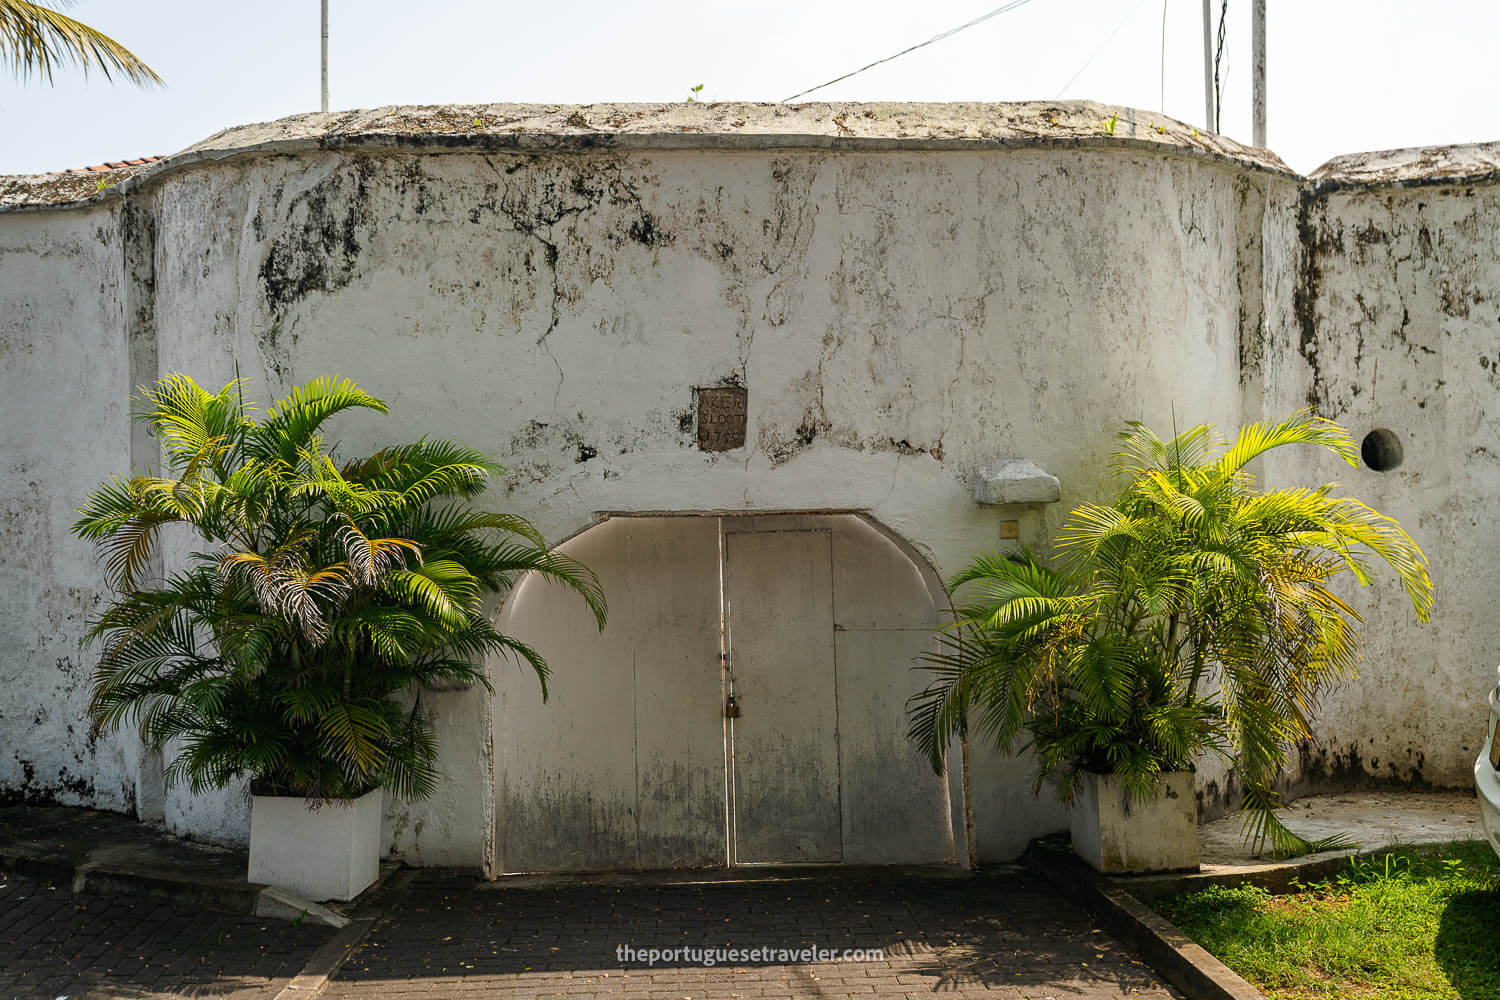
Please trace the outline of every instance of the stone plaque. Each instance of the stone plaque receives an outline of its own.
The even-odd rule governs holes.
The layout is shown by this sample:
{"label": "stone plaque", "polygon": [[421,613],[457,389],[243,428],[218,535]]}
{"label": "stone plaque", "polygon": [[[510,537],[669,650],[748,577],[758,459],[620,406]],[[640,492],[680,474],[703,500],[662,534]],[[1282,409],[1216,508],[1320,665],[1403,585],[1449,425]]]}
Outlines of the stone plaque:
{"label": "stone plaque", "polygon": [[747,390],[741,387],[696,388],[698,448],[704,451],[728,451],[744,446],[746,438],[747,408]]}

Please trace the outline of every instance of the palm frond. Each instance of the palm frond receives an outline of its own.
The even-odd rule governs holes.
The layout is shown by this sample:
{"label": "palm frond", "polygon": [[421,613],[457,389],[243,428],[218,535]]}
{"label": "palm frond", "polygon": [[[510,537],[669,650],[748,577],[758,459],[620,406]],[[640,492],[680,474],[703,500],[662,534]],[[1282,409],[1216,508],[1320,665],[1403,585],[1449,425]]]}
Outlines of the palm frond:
{"label": "palm frond", "polygon": [[116,71],[136,85],[162,85],[163,81],[153,70],[122,45],[101,32],[55,10],[27,0],[0,0],[0,60],[10,64],[20,79],[25,80],[34,74],[52,83],[55,69],[62,65],[77,65],[86,74],[95,67],[109,80]]}
{"label": "palm frond", "polygon": [[395,598],[410,607],[418,609],[440,622],[445,628],[457,630],[465,624],[478,594],[478,582],[461,564],[446,560],[432,560],[413,570],[400,570],[390,574],[386,586]]}
{"label": "palm frond", "polygon": [[370,538],[348,514],[341,512],[328,520],[343,551],[343,563],[353,581],[363,586],[374,587],[410,561],[422,562],[422,549],[415,543],[405,538]]}
{"label": "palm frond", "polygon": [[576,559],[554,550],[513,547],[514,555],[510,565],[516,571],[536,574],[546,581],[560,585],[575,592],[584,599],[600,631],[604,628],[607,615],[607,599],[597,575],[594,571]]}
{"label": "palm frond", "polygon": [[537,677],[544,703],[550,694],[547,682],[550,675],[550,668],[546,661],[536,649],[523,641],[491,629],[491,634],[484,637],[483,642],[487,649],[515,662],[524,663],[530,667]]}
{"label": "palm frond", "polygon": [[365,463],[351,463],[351,477],[373,488],[400,493],[407,493],[425,480],[462,486],[457,495],[472,496],[483,488],[488,479],[504,472],[503,467],[475,449],[454,441],[424,438],[411,444],[383,449]]}
{"label": "palm frond", "polygon": [[1420,621],[1429,617],[1435,596],[1426,557],[1396,522],[1357,501],[1333,496],[1334,484],[1261,492],[1244,466],[1272,449],[1300,443],[1326,448],[1353,464],[1358,456],[1347,430],[1303,410],[1281,420],[1248,425],[1226,447],[1210,425],[1198,425],[1165,441],[1139,422],[1127,426],[1114,462],[1129,480],[1109,504],[1083,504],[1069,513],[1055,542],[1065,570],[1057,573],[1028,551],[1018,556],[980,555],[953,578],[954,616],[937,629],[938,650],[924,659],[931,682],[908,703],[911,740],[938,767],[948,742],[960,731],[978,735],[1009,752],[1024,735],[1037,763],[1036,788],[1051,780],[1066,799],[1088,771],[1115,775],[1131,796],[1149,795],[1160,772],[1189,768],[1197,755],[1212,753],[1234,762],[1246,786],[1246,835],[1280,853],[1325,849],[1339,838],[1309,843],[1286,829],[1276,817],[1274,789],[1290,746],[1310,736],[1322,694],[1358,674],[1358,614],[1331,586],[1341,572],[1366,586],[1381,563],[1395,571]]}
{"label": "palm frond", "polygon": [[186,470],[193,466],[210,465],[222,454],[237,447],[249,424],[240,405],[238,380],[230,383],[217,393],[210,393],[185,374],[172,373],[138,395],[137,419],[143,422],[161,442],[172,469]]}
{"label": "palm frond", "polygon": [[1345,835],[1337,834],[1325,838],[1308,840],[1289,829],[1276,814],[1280,799],[1271,789],[1246,787],[1241,807],[1243,836],[1257,856],[1269,845],[1272,857],[1282,859],[1329,851],[1355,850],[1359,845]]}
{"label": "palm frond", "polygon": [[1146,424],[1131,420],[1117,436],[1121,446],[1111,461],[1117,470],[1134,478],[1165,469],[1188,469],[1202,464],[1222,442],[1211,425],[1197,425],[1167,441],[1162,441]]}
{"label": "palm frond", "polygon": [[465,505],[439,507],[430,505],[419,509],[406,518],[403,524],[404,533],[426,548],[439,548],[456,540],[485,535],[492,532],[505,536],[518,535],[538,548],[546,548],[547,544],[540,532],[530,521],[519,515],[497,512],[479,511]]}
{"label": "palm frond", "polygon": [[1239,472],[1244,466],[1269,450],[1289,445],[1300,444],[1319,446],[1332,451],[1352,467],[1358,467],[1359,449],[1348,431],[1336,423],[1314,415],[1310,409],[1302,409],[1277,422],[1259,422],[1244,426],[1234,442],[1218,461],[1218,472],[1221,477]]}
{"label": "palm frond", "polygon": [[248,450],[260,459],[277,459],[293,465],[302,451],[307,448],[321,427],[331,417],[350,408],[372,409],[383,414],[389,412],[386,404],[372,396],[350,379],[321,377],[292,389],[289,395],[268,410],[266,419],[249,434]]}

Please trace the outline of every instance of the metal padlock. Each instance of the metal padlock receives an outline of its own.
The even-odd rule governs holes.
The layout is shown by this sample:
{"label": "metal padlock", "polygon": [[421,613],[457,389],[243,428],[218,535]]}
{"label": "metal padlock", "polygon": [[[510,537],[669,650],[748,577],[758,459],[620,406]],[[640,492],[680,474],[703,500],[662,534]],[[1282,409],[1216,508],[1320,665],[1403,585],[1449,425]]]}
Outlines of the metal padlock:
{"label": "metal padlock", "polygon": [[724,714],[726,718],[735,719],[740,717],[740,709],[734,694],[729,694],[725,704]]}

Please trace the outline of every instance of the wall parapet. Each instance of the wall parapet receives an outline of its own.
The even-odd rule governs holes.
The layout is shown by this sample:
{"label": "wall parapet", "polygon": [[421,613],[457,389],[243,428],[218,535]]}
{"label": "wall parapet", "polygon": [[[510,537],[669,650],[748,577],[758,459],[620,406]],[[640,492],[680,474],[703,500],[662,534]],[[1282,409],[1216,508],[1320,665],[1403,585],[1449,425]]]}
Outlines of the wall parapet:
{"label": "wall parapet", "polygon": [[1044,102],[820,102],[792,105],[746,102],[551,104],[400,105],[340,112],[303,113],[272,121],[232,127],[158,161],[93,173],[70,171],[0,176],[0,213],[75,208],[114,200],[175,173],[205,163],[254,156],[343,151],[373,153],[663,151],[751,151],[790,150],[951,152],[1011,149],[1117,149],[1214,160],[1236,168],[1297,179],[1315,196],[1349,188],[1484,184],[1500,183],[1500,142],[1436,145],[1340,155],[1305,176],[1291,169],[1277,155],[1151,112],[1090,101]]}
{"label": "wall parapet", "polygon": [[1323,194],[1352,187],[1412,187],[1442,185],[1492,184],[1500,181],[1500,142],[1415,147],[1344,155],[1332,159],[1307,176],[1316,194]]}
{"label": "wall parapet", "polygon": [[[945,151],[1044,148],[1144,150],[1221,161],[1243,169],[1300,177],[1275,155],[1155,113],[1089,101],[934,103],[911,102],[774,104],[743,102],[706,103],[506,104],[406,106],[294,115],[271,122],[233,127],[151,165],[99,174],[54,173],[0,176],[0,212],[76,207],[113,199],[170,174],[206,162],[257,155],[285,155],[315,151],[424,152],[754,151],[804,149],[852,151]],[[101,175],[116,182],[100,188]]]}

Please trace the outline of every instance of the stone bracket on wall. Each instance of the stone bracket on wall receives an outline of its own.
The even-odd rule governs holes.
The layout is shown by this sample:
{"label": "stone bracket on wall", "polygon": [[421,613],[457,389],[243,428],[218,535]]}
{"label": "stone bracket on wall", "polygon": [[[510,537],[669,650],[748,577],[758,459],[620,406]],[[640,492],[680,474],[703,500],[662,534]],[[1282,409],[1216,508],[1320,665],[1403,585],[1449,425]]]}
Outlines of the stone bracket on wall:
{"label": "stone bracket on wall", "polygon": [[1018,458],[1001,458],[981,467],[974,480],[973,492],[976,503],[991,505],[1018,504],[1048,504],[1058,502],[1061,498],[1060,481],[1029,460]]}

